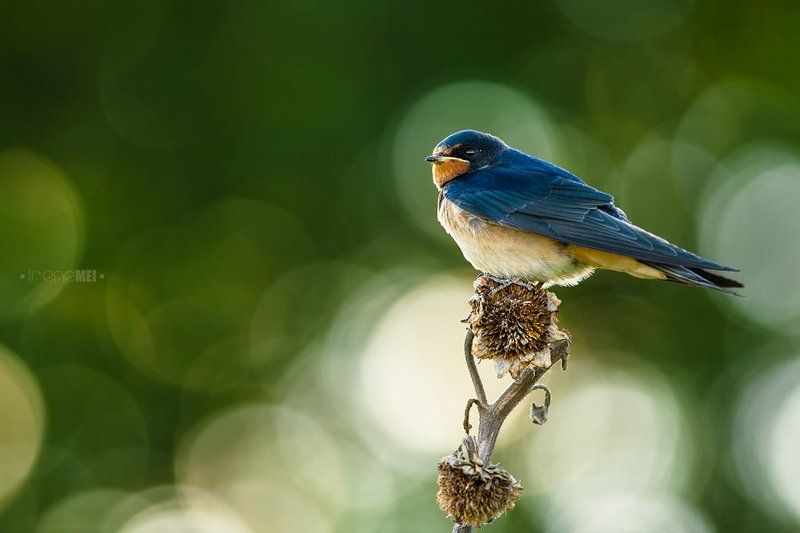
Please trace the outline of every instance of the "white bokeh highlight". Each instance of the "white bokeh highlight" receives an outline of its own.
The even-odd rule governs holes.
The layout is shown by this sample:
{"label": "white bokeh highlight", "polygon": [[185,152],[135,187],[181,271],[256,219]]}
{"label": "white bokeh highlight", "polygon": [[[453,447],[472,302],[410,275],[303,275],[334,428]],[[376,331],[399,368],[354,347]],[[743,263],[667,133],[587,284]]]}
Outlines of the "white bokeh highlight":
{"label": "white bokeh highlight", "polygon": [[344,460],[336,443],[319,422],[302,413],[264,404],[253,404],[240,407],[212,416],[201,424],[185,438],[179,451],[176,469],[178,479],[186,485],[198,487],[229,507],[252,531],[264,531],[264,524],[270,524],[270,531],[331,531],[332,525],[331,516],[345,507],[343,500],[349,493]]}
{"label": "white bokeh highlight", "polygon": [[627,533],[660,532],[681,533],[712,533],[716,531],[707,518],[691,505],[667,493],[658,491],[646,492],[619,489],[608,491],[587,490],[570,501],[569,505],[551,505],[546,531],[554,533]]}
{"label": "white bokeh highlight", "polygon": [[743,316],[765,327],[785,330],[790,323],[795,331],[800,312],[800,271],[797,267],[800,262],[800,218],[795,216],[797,199],[800,195],[800,158],[787,148],[776,145],[757,145],[745,148],[723,161],[713,176],[698,210],[700,218],[699,236],[702,255],[718,259],[742,269],[743,274],[738,277],[745,282],[747,299],[727,298],[725,303]]}
{"label": "white bokeh highlight", "polygon": [[550,418],[523,451],[527,463],[526,486],[528,493],[540,498],[542,509],[526,508],[531,512],[543,515],[547,531],[595,531],[599,532],[642,531],[675,531],[698,532],[712,531],[706,518],[682,496],[692,475],[695,458],[685,414],[667,381],[653,370],[631,360],[626,362],[626,370],[613,368],[620,358],[600,353],[604,363],[602,367],[584,359],[581,366],[570,372],[569,379],[560,383],[558,401]]}
{"label": "white bokeh highlight", "polygon": [[800,486],[797,481],[800,477],[800,392],[800,361],[795,354],[783,362],[762,369],[753,375],[749,375],[733,413],[732,428],[733,457],[738,479],[737,487],[756,504],[778,518],[800,525]]}
{"label": "white bokeh highlight", "polygon": [[30,474],[40,451],[44,431],[45,415],[43,400],[38,384],[29,369],[9,350],[0,344],[0,509],[9,502],[14,493]]}
{"label": "white bokeh highlight", "polygon": [[512,146],[547,159],[556,160],[561,152],[558,133],[544,109],[532,99],[514,88],[493,82],[470,80],[456,82],[436,88],[421,97],[408,109],[395,130],[391,146],[393,175],[400,200],[418,225],[433,235],[439,237],[446,236],[435,219],[436,193],[429,166],[424,160],[438,142],[453,132],[465,129],[475,129],[499,136]]}
{"label": "white bokeh highlight", "polygon": [[[463,347],[465,327],[459,323],[470,312],[467,302],[472,293],[468,282],[460,278],[441,275],[412,287],[394,303],[379,320],[364,350],[359,383],[361,401],[373,423],[394,443],[424,460],[428,452],[441,454],[458,446],[465,401],[474,394],[464,360]],[[489,364],[479,365],[489,397],[494,398],[509,384],[508,380],[498,380]]]}

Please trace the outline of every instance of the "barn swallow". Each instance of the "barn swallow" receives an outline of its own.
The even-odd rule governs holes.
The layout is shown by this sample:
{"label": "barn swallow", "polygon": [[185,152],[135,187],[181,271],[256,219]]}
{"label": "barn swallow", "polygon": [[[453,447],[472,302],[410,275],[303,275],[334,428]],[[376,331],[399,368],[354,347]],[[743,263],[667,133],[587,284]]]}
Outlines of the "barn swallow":
{"label": "barn swallow", "polygon": [[456,242],[467,260],[478,270],[498,279],[541,283],[545,285],[574,285],[587,278],[598,268],[626,273],[639,278],[661,280],[702,287],[732,294],[743,284],[710,271],[739,272],[735,268],[719,264],[700,257],[634,225],[614,203],[612,196],[590,186],[573,174],[553,164],[510,147],[497,137],[472,130],[453,133],[438,144],[426,161],[432,164],[433,181],[438,190],[438,221]]}

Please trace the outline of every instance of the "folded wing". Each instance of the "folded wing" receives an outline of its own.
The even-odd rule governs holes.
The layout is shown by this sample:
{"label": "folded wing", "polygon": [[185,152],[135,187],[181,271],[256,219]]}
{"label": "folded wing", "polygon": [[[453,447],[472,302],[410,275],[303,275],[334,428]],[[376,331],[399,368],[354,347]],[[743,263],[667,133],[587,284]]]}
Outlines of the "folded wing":
{"label": "folded wing", "polygon": [[[499,225],[547,236],[562,242],[577,245],[634,258],[644,262],[725,271],[738,270],[706,260],[632,224],[621,210],[614,205],[612,196],[595,189],[568,172],[542,160],[525,156],[525,161],[514,160],[512,164],[501,164],[474,171],[447,184],[442,192],[446,198],[476,216]],[[517,159],[524,155],[518,152]]]}

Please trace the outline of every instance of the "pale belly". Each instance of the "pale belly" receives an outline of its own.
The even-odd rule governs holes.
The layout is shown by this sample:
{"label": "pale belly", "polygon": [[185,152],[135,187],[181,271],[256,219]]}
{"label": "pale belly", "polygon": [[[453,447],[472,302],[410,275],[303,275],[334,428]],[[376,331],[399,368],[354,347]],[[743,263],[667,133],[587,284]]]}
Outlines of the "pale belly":
{"label": "pale belly", "polygon": [[456,241],[464,256],[475,268],[483,272],[502,277],[519,277],[534,281],[541,281],[547,284],[574,285],[592,274],[595,269],[572,255],[568,246],[550,238],[505,227],[483,221],[458,207],[443,197],[438,208],[438,219],[446,231]]}

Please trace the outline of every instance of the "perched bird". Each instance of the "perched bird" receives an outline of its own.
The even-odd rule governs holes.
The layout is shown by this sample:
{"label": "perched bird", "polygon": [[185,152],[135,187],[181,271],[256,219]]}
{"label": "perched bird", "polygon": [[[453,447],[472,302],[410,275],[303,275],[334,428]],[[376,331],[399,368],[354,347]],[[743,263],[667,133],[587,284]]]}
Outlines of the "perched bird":
{"label": "perched bird", "polygon": [[459,246],[465,258],[477,269],[507,284],[514,282],[539,282],[545,285],[575,285],[600,268],[623,272],[639,278],[670,281],[735,294],[733,289],[744,287],[741,283],[712,272],[738,270],[702,258],[634,225],[614,203],[612,196],[590,186],[571,173],[553,164],[510,147],[497,137],[472,130],[464,130],[452,134],[439,143],[426,160],[433,165],[433,180],[438,190],[438,220]]}

